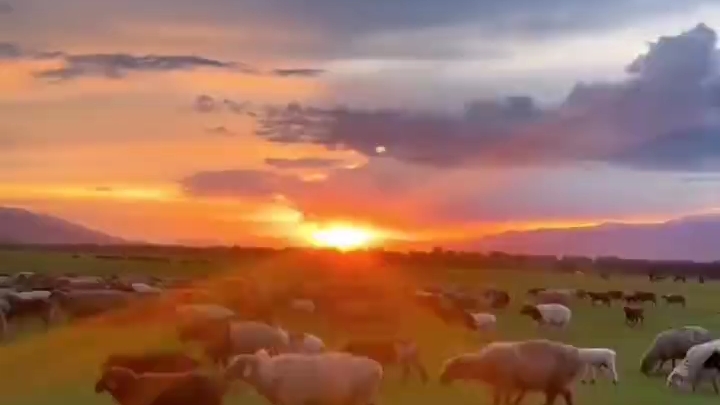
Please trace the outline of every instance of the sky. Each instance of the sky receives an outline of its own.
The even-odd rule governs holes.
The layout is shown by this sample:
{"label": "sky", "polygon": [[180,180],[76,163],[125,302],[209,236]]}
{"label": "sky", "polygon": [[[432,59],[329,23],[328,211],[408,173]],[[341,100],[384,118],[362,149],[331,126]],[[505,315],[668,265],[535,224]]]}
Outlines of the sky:
{"label": "sky", "polygon": [[393,0],[152,0],[0,0],[0,204],[50,214],[127,239],[164,243],[218,243],[280,246],[308,242],[308,234],[340,222],[370,229],[388,245],[422,246],[471,240],[509,230],[592,225],[608,221],[653,222],[718,210],[720,201],[720,81],[716,29],[720,27],[720,4],[712,0],[545,0]]}

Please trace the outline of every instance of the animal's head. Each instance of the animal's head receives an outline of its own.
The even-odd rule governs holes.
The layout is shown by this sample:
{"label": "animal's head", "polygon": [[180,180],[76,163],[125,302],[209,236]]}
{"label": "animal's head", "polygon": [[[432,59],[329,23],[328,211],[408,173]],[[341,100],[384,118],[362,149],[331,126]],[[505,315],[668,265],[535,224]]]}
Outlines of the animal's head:
{"label": "animal's head", "polygon": [[250,382],[256,380],[261,364],[270,359],[270,355],[266,350],[262,349],[252,355],[238,355],[233,358],[225,370],[225,379],[229,381],[238,379],[243,381]]}
{"label": "animal's head", "polygon": [[123,398],[138,376],[135,373],[128,369],[120,367],[111,367],[103,371],[101,378],[95,383],[95,392],[99,394],[107,391],[117,399]]}
{"label": "animal's head", "polygon": [[439,383],[442,385],[448,385],[457,380],[482,379],[483,375],[487,371],[479,357],[473,356],[462,355],[448,360],[443,364],[439,378]]}
{"label": "animal's head", "polygon": [[542,317],[540,313],[540,312],[536,306],[528,304],[524,304],[520,311],[521,316],[522,315],[526,315],[530,317],[535,320],[541,319]]}

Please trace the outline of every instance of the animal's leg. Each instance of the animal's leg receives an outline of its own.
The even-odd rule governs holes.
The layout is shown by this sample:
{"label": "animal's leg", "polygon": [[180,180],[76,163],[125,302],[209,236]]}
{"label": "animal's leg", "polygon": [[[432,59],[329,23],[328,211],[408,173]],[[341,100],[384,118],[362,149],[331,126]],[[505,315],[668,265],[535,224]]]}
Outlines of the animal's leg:
{"label": "animal's leg", "polygon": [[[673,370],[676,366],[676,359],[674,358],[672,360],[671,358],[671,363]],[[665,362],[661,363],[664,364],[664,363]]]}
{"label": "animal's leg", "polygon": [[512,405],[520,405],[525,396],[526,392],[524,389],[520,389],[519,393],[516,399],[512,403]]}
{"label": "animal's leg", "polygon": [[557,390],[553,388],[550,388],[545,392],[546,396],[546,400],[545,405],[553,405],[558,394]]}
{"label": "animal's leg", "polygon": [[501,402],[501,389],[496,387],[496,388],[493,389],[493,404],[496,405],[502,405]]}
{"label": "animal's leg", "polygon": [[567,405],[573,405],[573,396],[572,392],[567,388],[564,388],[561,392],[561,393],[566,404]]}
{"label": "animal's leg", "polygon": [[712,383],[715,394],[718,395],[720,393],[718,388],[717,379],[718,378],[713,377],[712,379]]}
{"label": "animal's leg", "polygon": [[588,371],[589,366],[587,363],[583,368],[581,380],[580,380],[582,384],[586,384],[587,375],[589,371],[589,369]]}
{"label": "animal's leg", "polygon": [[402,379],[403,383],[407,382],[408,379],[411,371],[410,368],[410,366],[407,361],[403,361],[402,364]]}
{"label": "animal's leg", "polygon": [[591,367],[590,365],[591,379],[591,384],[595,384],[596,381],[597,369],[593,364]]}
{"label": "animal's leg", "polygon": [[417,370],[423,383],[423,384],[427,383],[429,379],[428,374],[424,366],[417,360],[414,363],[415,367]]}

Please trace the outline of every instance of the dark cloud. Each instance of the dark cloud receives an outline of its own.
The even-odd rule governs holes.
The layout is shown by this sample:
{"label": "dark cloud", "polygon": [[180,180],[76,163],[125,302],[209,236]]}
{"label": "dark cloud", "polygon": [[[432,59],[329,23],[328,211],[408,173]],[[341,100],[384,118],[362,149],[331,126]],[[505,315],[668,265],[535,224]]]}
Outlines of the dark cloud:
{"label": "dark cloud", "polygon": [[253,170],[228,170],[224,171],[216,171],[200,172],[187,177],[179,182],[186,193],[199,196],[270,197],[284,190],[296,188],[302,182],[294,176],[285,176],[263,171]]}
{"label": "dark cloud", "polygon": [[203,113],[207,113],[216,111],[218,105],[213,97],[204,94],[197,96],[194,102],[194,109],[198,112]]}
{"label": "dark cloud", "polygon": [[265,108],[259,111],[257,135],[273,142],[321,144],[330,149],[349,149],[374,157],[381,145],[384,156],[407,162],[434,166],[560,164],[582,161],[601,161],[644,169],[693,170],[720,170],[720,113],[717,109],[720,92],[715,31],[701,24],[679,35],[663,37],[650,45],[649,50],[628,65],[629,79],[616,83],[578,84],[559,108],[539,109],[530,97],[519,96],[498,100],[469,102],[462,115],[394,110],[366,110],[346,108],[320,108],[291,103],[284,107]]}
{"label": "dark cloud", "polygon": [[22,48],[15,44],[6,42],[0,42],[0,59],[14,59],[24,57],[25,53]]}
{"label": "dark cloud", "polygon": [[278,76],[287,77],[294,77],[292,76],[301,77],[316,77],[321,75],[325,73],[324,69],[303,68],[296,68],[294,69],[277,69],[273,70],[273,73]]}
{"label": "dark cloud", "polygon": [[227,136],[231,136],[235,135],[235,133],[226,127],[227,126],[220,126],[212,127],[207,129],[206,131],[211,134],[216,135]]}
{"label": "dark cloud", "polygon": [[14,12],[14,8],[11,4],[4,2],[0,2],[0,15],[6,14],[10,14]]}
{"label": "dark cloud", "polygon": [[339,159],[315,158],[286,159],[282,158],[266,158],[265,163],[270,166],[281,169],[324,169],[337,167],[343,164],[343,161]]}
{"label": "dark cloud", "polygon": [[189,55],[149,55],[139,56],[128,54],[84,54],[80,55],[64,55],[63,59],[65,65],[62,67],[35,72],[36,77],[60,80],[68,80],[83,76],[101,76],[114,79],[125,77],[128,73],[145,71],[150,72],[182,70],[189,70],[199,68],[213,68],[239,71],[245,73],[253,73],[252,69],[242,64]]}

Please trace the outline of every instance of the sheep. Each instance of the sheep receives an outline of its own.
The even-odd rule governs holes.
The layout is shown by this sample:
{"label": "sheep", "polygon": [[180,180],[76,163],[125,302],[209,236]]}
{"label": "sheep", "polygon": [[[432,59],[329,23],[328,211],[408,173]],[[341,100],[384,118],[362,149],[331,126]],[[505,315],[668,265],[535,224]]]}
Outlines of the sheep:
{"label": "sheep", "polygon": [[367,357],[376,361],[385,367],[392,364],[397,364],[401,366],[403,371],[403,382],[407,381],[413,367],[416,369],[423,384],[427,383],[428,379],[428,374],[419,357],[419,350],[416,343],[409,340],[377,339],[373,340],[356,340],[347,342],[340,351],[355,355]]}
{"label": "sheep", "polygon": [[162,289],[154,286],[149,285],[145,283],[136,282],[130,284],[131,290],[137,293],[144,294],[160,294],[164,291]]}
{"label": "sheep", "polygon": [[643,374],[648,375],[656,369],[660,370],[667,361],[670,360],[674,369],[675,365],[675,360],[684,358],[688,350],[695,345],[707,342],[713,339],[708,329],[696,326],[685,326],[680,328],[670,329],[657,334],[655,338],[642,357],[640,365],[640,370]]}
{"label": "sheep", "polygon": [[573,405],[573,395],[569,387],[582,371],[584,364],[576,347],[558,342],[541,339],[517,342],[497,342],[489,344],[478,352],[468,353],[449,359],[443,364],[440,375],[440,384],[446,385],[456,380],[483,381],[493,388],[493,403],[499,405],[503,399],[509,405],[513,392],[519,391],[519,396],[511,403],[520,404],[527,391],[543,391],[546,396],[546,404],[552,405],[559,393],[568,405]]}
{"label": "sheep", "polygon": [[657,301],[656,294],[651,292],[637,291],[629,294],[624,295],[625,302],[629,304],[631,303],[644,302],[651,302],[655,305],[657,305]]}
{"label": "sheep", "polygon": [[260,322],[253,321],[206,320],[204,321],[178,327],[178,336],[181,341],[200,341],[204,347],[205,353],[216,364],[225,365],[232,355],[241,354],[252,354],[261,349],[265,349],[276,352],[282,352],[287,351],[289,343],[289,334],[281,328]]}
{"label": "sheep", "polygon": [[376,405],[383,376],[383,368],[378,362],[369,358],[345,353],[331,352],[315,355],[287,353],[271,357],[263,349],[254,354],[239,355],[233,358],[225,371],[226,380],[240,379],[249,384],[273,405],[304,405],[308,404],[323,405],[349,404],[360,405]]}
{"label": "sheep", "polygon": [[494,289],[489,289],[484,292],[486,297],[490,299],[490,307],[494,309],[503,309],[507,307],[510,302],[510,298],[509,294],[505,291]]}
{"label": "sheep", "polygon": [[289,305],[292,310],[299,312],[303,312],[311,314],[316,312],[316,306],[313,300],[307,299],[292,299]]}
{"label": "sheep", "polygon": [[230,319],[238,316],[235,312],[223,306],[214,304],[184,304],[176,307],[175,310],[178,315],[186,320],[210,319],[217,320]]}
{"label": "sheep", "polygon": [[624,295],[623,291],[617,290],[609,290],[611,291],[607,291],[607,294],[611,299],[616,300],[621,300],[624,296]]}
{"label": "sheep", "polygon": [[674,282],[676,282],[680,281],[684,283],[686,282],[686,276],[684,275],[675,275],[673,279]]}
{"label": "sheep", "polygon": [[14,293],[7,294],[4,299],[6,320],[10,322],[18,318],[25,317],[36,317],[42,320],[46,328],[50,326],[55,317],[56,311],[56,306],[54,302],[49,299],[50,292],[46,291],[30,291],[32,292]]}
{"label": "sheep", "polygon": [[592,305],[594,306],[598,303],[601,303],[608,307],[611,306],[612,300],[612,299],[608,293],[596,292],[587,292],[587,295],[590,299]]}
{"label": "sheep", "polygon": [[95,393],[100,394],[107,391],[119,405],[222,405],[223,397],[227,390],[225,382],[221,380],[200,372],[162,373],[147,373],[139,375],[128,369],[120,367],[111,367],[103,371],[102,375],[95,385]]}
{"label": "sheep", "polygon": [[536,305],[524,305],[520,312],[523,315],[528,315],[540,325],[547,325],[562,328],[566,327],[570,322],[572,315],[572,311],[566,306],[559,304],[540,304]]}
{"label": "sheep", "polygon": [[306,333],[298,333],[290,332],[288,335],[288,350],[291,352],[309,354],[318,354],[324,352],[326,348],[324,341],[320,338],[312,334]]}
{"label": "sheep", "polygon": [[[693,392],[694,392],[699,381],[710,372],[714,372],[718,370],[710,370],[705,367],[705,363],[709,360],[712,355],[720,349],[720,338],[696,345],[690,348],[682,362],[674,368],[667,378],[666,383],[667,387],[684,388],[689,384]],[[718,392],[718,386],[713,375],[712,382],[716,395]]]}
{"label": "sheep", "polygon": [[674,303],[679,304],[684,307],[686,307],[686,299],[683,295],[679,294],[665,294],[661,296],[665,301],[667,305],[674,304]]}
{"label": "sheep", "polygon": [[560,304],[565,306],[569,306],[572,298],[573,293],[568,290],[544,290],[537,293],[536,298],[536,302],[539,304]]}
{"label": "sheep", "polygon": [[137,374],[171,372],[187,372],[195,370],[200,367],[200,363],[196,360],[183,353],[177,352],[162,352],[158,353],[130,354],[110,354],[102,365],[102,369],[105,370],[115,367],[121,367],[132,371]]}
{"label": "sheep", "polygon": [[475,330],[489,331],[495,329],[497,321],[496,315],[489,313],[469,313],[469,316],[472,317],[473,322]]}
{"label": "sheep", "polygon": [[618,384],[619,380],[616,365],[616,351],[608,348],[578,348],[580,356],[585,365],[585,371],[583,374],[582,382],[585,383],[588,371],[592,376],[590,383],[594,384],[596,379],[596,374],[598,370],[607,370],[611,373],[613,384]]}
{"label": "sheep", "polygon": [[539,292],[546,290],[546,288],[532,288],[527,290],[527,294],[532,296],[536,296]]}
{"label": "sheep", "polygon": [[639,323],[644,324],[644,308],[636,307],[624,306],[623,309],[625,316],[625,322],[628,326],[633,327]]}
{"label": "sheep", "polygon": [[71,316],[87,316],[96,315],[107,311],[124,307],[128,304],[132,298],[132,294],[127,292],[112,290],[76,290],[66,291],[56,290],[51,293],[50,299],[57,304],[62,311]]}

